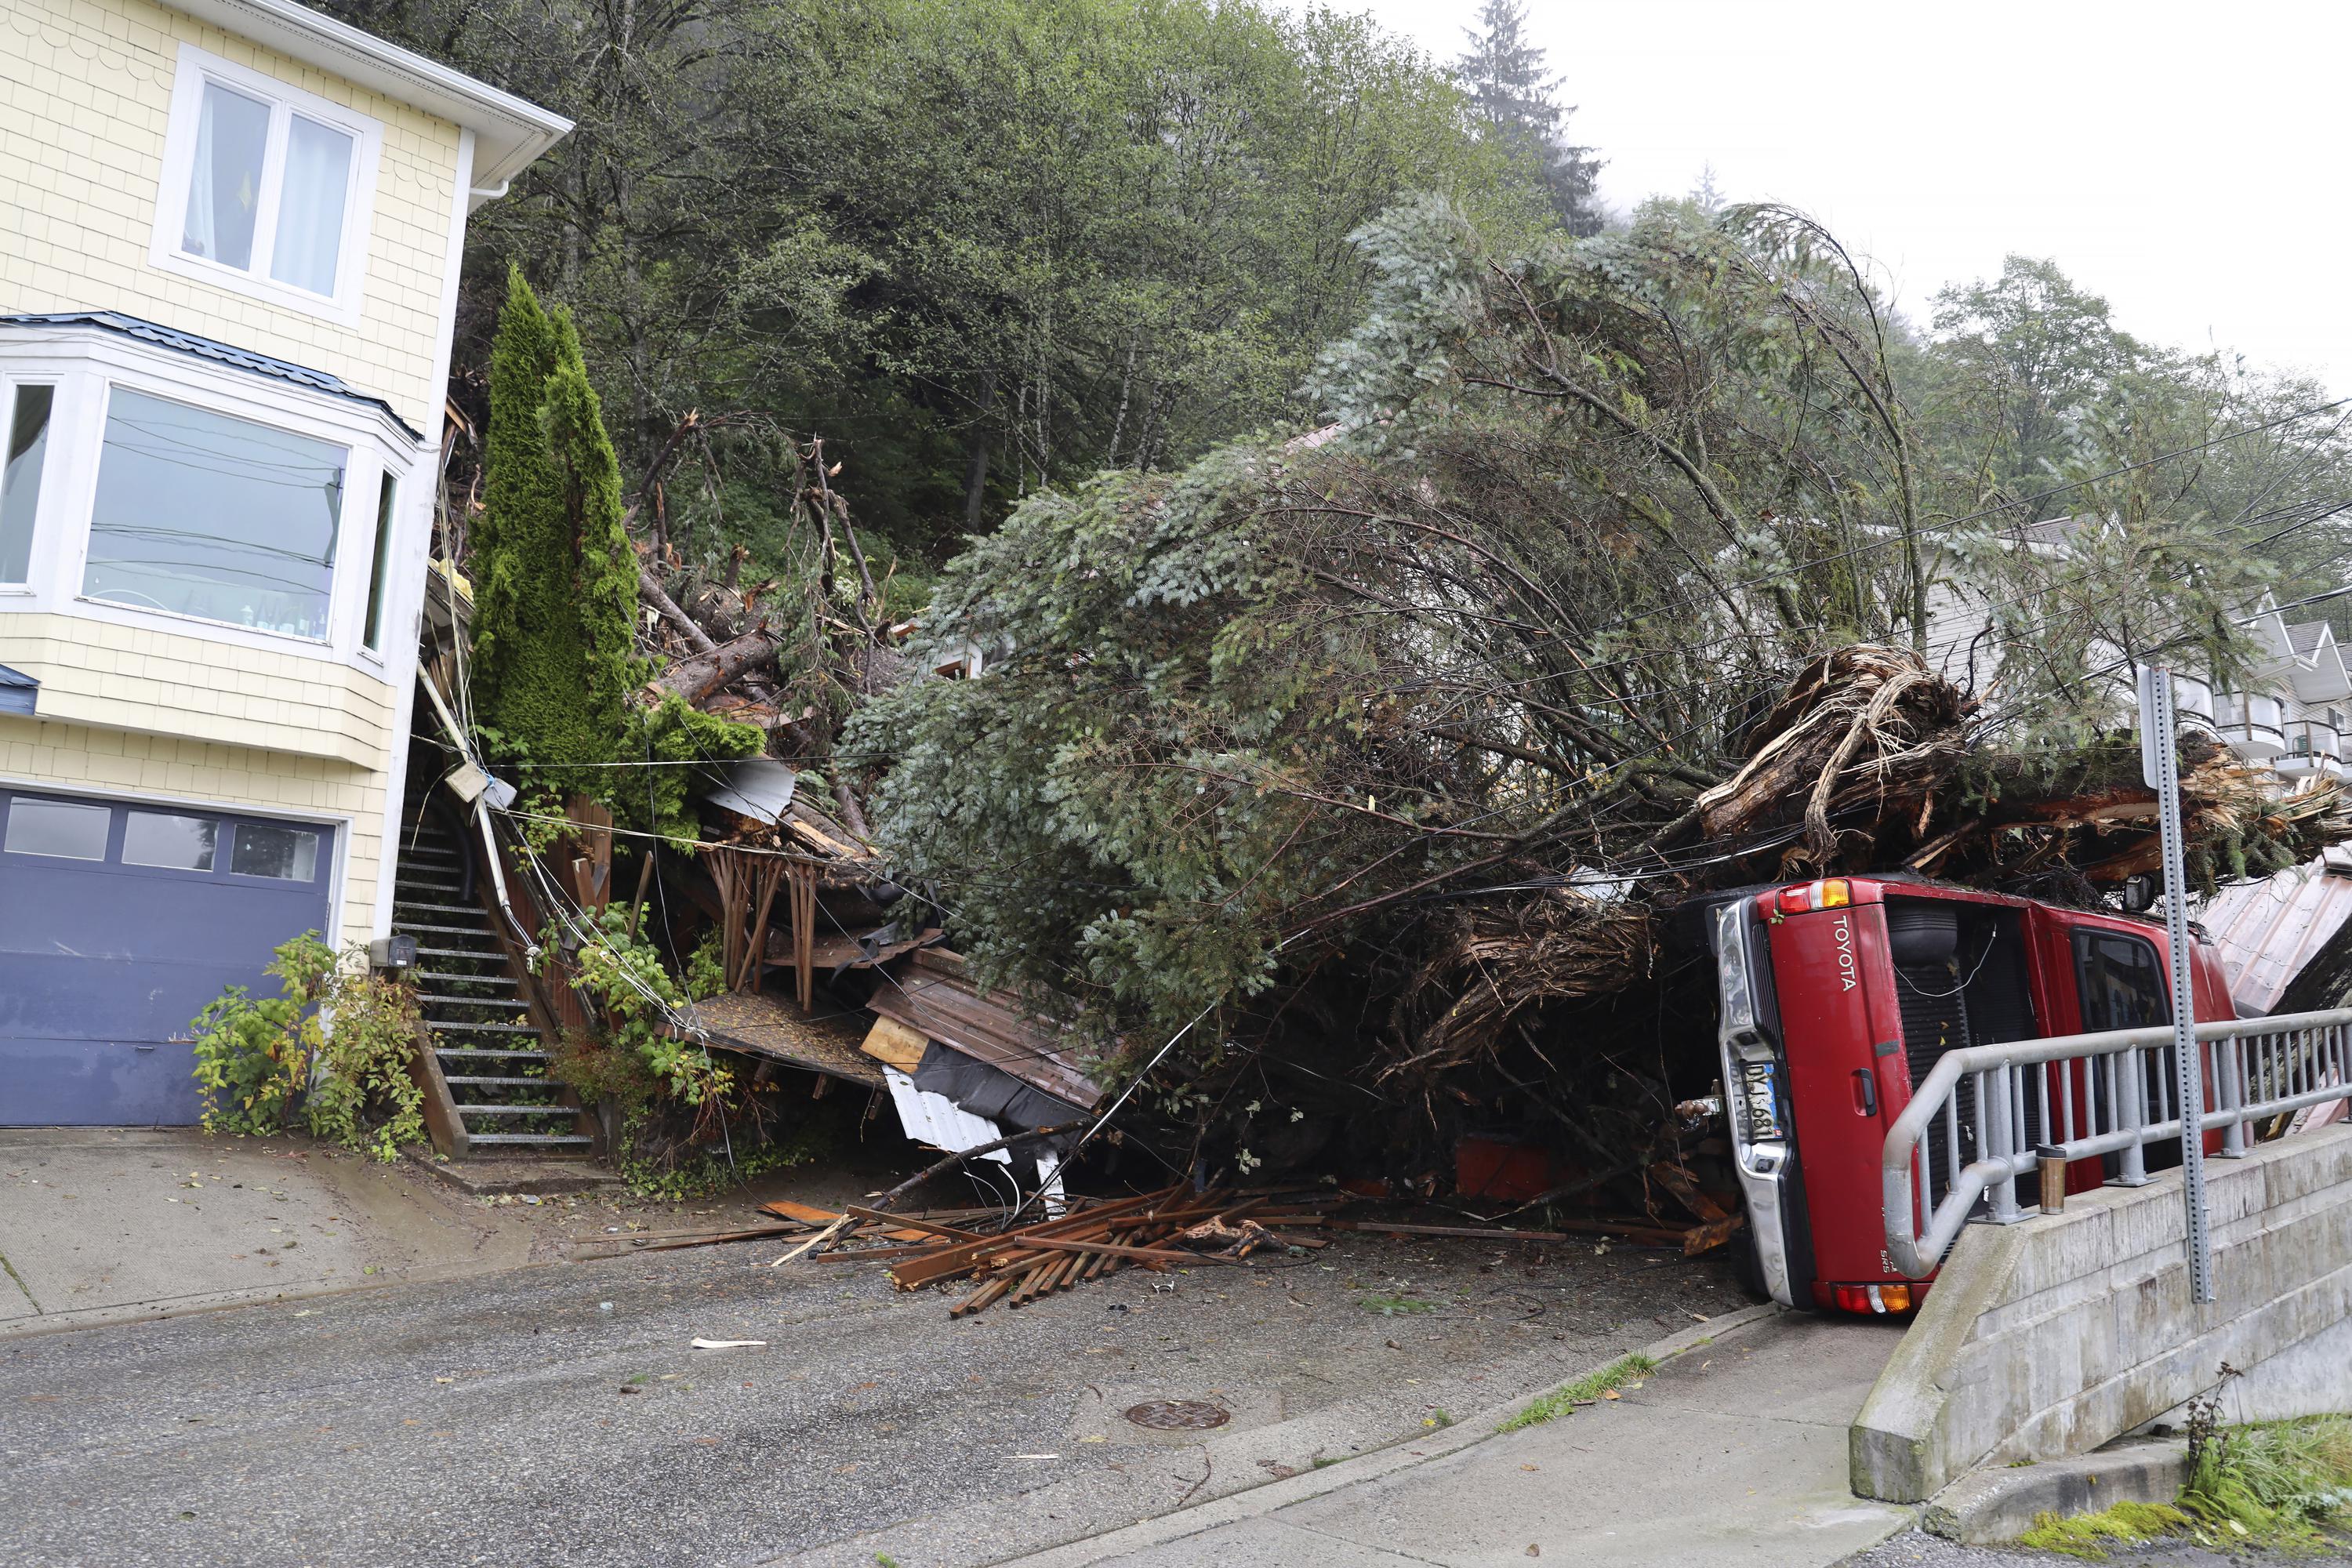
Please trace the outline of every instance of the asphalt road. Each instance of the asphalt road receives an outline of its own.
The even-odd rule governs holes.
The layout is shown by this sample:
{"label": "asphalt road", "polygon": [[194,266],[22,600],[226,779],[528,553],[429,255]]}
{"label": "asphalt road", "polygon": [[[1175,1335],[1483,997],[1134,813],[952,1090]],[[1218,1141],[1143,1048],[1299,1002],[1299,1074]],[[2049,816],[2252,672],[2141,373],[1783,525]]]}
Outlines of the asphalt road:
{"label": "asphalt road", "polygon": [[[1447,1422],[1746,1302],[1720,1264],[1620,1247],[1528,1254],[1355,1235],[1308,1259],[1185,1273],[1172,1281],[1124,1273],[1024,1310],[950,1323],[940,1295],[898,1296],[872,1264],[766,1267],[773,1247],[740,1246],[573,1264],[0,1342],[0,1563],[131,1565],[741,1563],[845,1543],[928,1517],[969,1518],[908,1568],[994,1561],[1227,1492]],[[1192,1436],[1144,1433],[1118,1412],[1148,1396],[1212,1399],[1265,1438],[1265,1456],[1219,1473]],[[767,1340],[765,1349],[695,1352],[695,1336]]]}

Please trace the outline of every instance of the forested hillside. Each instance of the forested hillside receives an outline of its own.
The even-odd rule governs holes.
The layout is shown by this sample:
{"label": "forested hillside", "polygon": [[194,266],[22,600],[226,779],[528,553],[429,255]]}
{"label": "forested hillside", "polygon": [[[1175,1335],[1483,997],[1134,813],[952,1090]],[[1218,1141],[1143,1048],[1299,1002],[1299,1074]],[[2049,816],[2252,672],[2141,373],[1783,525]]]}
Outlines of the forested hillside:
{"label": "forested hillside", "polygon": [[[1353,326],[1369,274],[1349,235],[1406,194],[1440,191],[1507,233],[1555,222],[1542,148],[1474,109],[1450,73],[1359,17],[1226,0],[345,0],[337,13],[576,118],[580,127],[473,224],[457,363],[479,367],[509,258],[577,320],[625,467],[633,477],[688,410],[750,412],[793,432],[825,434],[866,521],[916,554],[940,559],[961,533],[994,523],[1022,496],[1105,467],[1147,468],[1190,460],[1219,440],[1305,417],[1294,395],[1319,346]],[[742,530],[757,541],[777,498],[751,454],[727,465]]]}

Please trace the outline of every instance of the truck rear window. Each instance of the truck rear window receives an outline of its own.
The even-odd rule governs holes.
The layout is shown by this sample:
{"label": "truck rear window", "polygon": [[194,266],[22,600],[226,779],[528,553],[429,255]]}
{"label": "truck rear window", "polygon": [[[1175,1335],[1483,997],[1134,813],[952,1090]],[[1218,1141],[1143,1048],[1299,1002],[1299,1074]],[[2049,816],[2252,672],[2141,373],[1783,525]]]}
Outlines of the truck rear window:
{"label": "truck rear window", "polygon": [[2083,1026],[2085,1033],[2147,1026],[2169,1023],[2168,982],[2153,944],[2142,939],[2116,932],[2083,931],[2074,934]]}

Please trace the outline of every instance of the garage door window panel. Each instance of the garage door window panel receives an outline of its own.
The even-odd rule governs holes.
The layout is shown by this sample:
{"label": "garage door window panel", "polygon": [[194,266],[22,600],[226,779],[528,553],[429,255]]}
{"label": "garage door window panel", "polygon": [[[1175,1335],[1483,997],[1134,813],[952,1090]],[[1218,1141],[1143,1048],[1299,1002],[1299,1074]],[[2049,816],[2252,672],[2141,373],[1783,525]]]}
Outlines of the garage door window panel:
{"label": "garage door window panel", "polygon": [[123,865],[208,873],[214,869],[219,824],[211,818],[133,810],[127,817],[121,858]]}
{"label": "garage door window panel", "polygon": [[318,642],[326,639],[349,455],[345,447],[117,385],[110,394],[93,507],[82,592],[89,599],[151,609]]}
{"label": "garage door window panel", "polygon": [[310,831],[241,823],[235,828],[230,869],[236,874],[307,884],[317,879],[319,835]]}
{"label": "garage door window panel", "polygon": [[0,835],[0,848],[7,853],[73,860],[103,861],[106,856],[112,815],[107,808],[17,797],[9,804],[5,835]]}

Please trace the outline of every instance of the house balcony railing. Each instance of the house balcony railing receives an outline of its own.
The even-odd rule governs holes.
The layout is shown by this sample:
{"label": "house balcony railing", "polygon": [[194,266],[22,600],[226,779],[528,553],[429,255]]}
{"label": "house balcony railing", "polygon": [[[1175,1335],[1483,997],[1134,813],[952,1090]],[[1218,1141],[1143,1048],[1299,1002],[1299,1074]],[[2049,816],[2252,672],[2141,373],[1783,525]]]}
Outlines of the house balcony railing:
{"label": "house balcony railing", "polygon": [[2248,694],[2217,694],[2215,698],[2215,727],[2220,736],[2243,759],[2266,762],[2280,756],[2287,750],[2283,706],[2276,698]]}
{"label": "house balcony railing", "polygon": [[2322,721],[2305,721],[2289,723],[2285,728],[2286,751],[2272,763],[2281,774],[2296,777],[2315,776],[2332,778],[2346,777],[2343,737],[2338,728]]}

